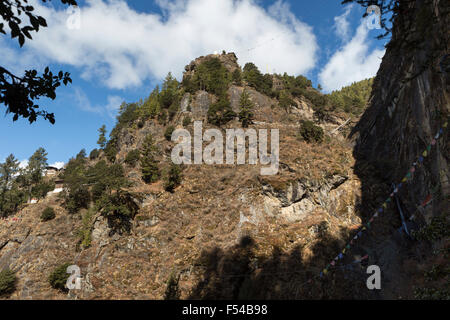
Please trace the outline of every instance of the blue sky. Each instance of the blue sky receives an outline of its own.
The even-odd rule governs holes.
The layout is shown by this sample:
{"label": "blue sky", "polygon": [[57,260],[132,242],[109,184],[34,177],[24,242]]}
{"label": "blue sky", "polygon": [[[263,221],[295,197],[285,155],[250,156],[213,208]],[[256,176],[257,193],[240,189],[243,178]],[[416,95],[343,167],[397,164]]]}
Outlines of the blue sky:
{"label": "blue sky", "polygon": [[197,0],[159,0],[155,1],[93,0],[79,1],[80,11],[68,11],[55,0],[46,5],[34,0],[36,11],[46,17],[49,27],[43,29],[21,48],[8,37],[0,35],[1,65],[19,75],[27,68],[36,68],[41,71],[48,65],[53,71],[63,70],[71,73],[74,84],[57,89],[57,98],[53,101],[42,99],[39,103],[56,116],[56,125],[40,120],[30,125],[24,118],[12,123],[12,115],[0,116],[0,162],[12,153],[20,160],[27,159],[38,147],[44,147],[48,153],[49,163],[66,162],[83,148],[89,153],[95,147],[98,136],[97,129],[104,123],[110,131],[114,125],[118,107],[122,101],[133,102],[146,97],[170,70],[179,80],[185,65],[198,56],[220,51],[236,52],[241,66],[249,61],[255,62],[263,72],[302,74],[311,79],[316,87],[319,82],[326,92],[375,75],[384,54],[385,41],[376,40],[379,30],[369,30],[362,19],[363,9],[356,5],[341,6],[340,1],[324,0],[269,1]]}

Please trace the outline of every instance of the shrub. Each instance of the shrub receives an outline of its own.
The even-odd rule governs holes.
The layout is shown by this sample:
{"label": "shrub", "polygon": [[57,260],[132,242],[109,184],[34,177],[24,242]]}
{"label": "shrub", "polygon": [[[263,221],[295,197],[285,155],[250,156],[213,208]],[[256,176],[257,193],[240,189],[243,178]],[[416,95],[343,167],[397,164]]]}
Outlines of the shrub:
{"label": "shrub", "polygon": [[95,149],[92,150],[89,155],[90,160],[94,160],[98,158],[100,154],[100,150],[99,150],[95,148]]}
{"label": "shrub", "polygon": [[47,221],[51,220],[55,218],[55,212],[53,208],[52,207],[48,207],[44,209],[41,215],[41,220],[43,221]]}
{"label": "shrub", "polygon": [[242,74],[240,69],[238,68],[234,70],[232,74],[232,80],[234,84],[239,86],[242,85]]}
{"label": "shrub", "polygon": [[220,126],[232,120],[236,115],[232,109],[229,101],[227,96],[223,94],[218,101],[210,106],[207,113],[208,122],[216,126]]}
{"label": "shrub", "polygon": [[329,111],[326,107],[322,106],[320,107],[316,107],[314,110],[314,118],[319,122],[330,121],[332,118]]}
{"label": "shrub", "polygon": [[13,292],[14,292],[16,284],[17,279],[14,271],[11,270],[7,268],[7,269],[2,270],[0,273],[0,296],[7,295]]}
{"label": "shrub", "polygon": [[127,154],[127,155],[125,159],[125,163],[130,166],[133,167],[134,167],[139,160],[140,158],[140,151],[136,149],[131,151]]}
{"label": "shrub", "polygon": [[163,125],[166,123],[167,119],[167,111],[165,110],[161,110],[161,111],[158,116],[158,122]]}
{"label": "shrub", "polygon": [[311,121],[302,121],[299,134],[305,141],[309,143],[314,141],[320,143],[323,141],[324,137],[324,133],[322,128],[318,126],[317,126]]}
{"label": "shrub", "polygon": [[55,183],[50,181],[51,182],[47,182],[43,181],[39,183],[32,187],[31,193],[33,197],[38,198],[38,199],[45,198],[48,192],[53,191],[55,187]]}
{"label": "shrub", "polygon": [[179,102],[177,101],[170,105],[171,106],[167,109],[168,113],[169,121],[172,120],[178,111],[179,109]]}
{"label": "shrub", "polygon": [[267,95],[271,95],[272,92],[273,80],[272,76],[268,74],[264,75],[260,72],[256,65],[252,63],[247,63],[243,69],[243,77],[248,84],[250,86],[254,88],[258,91]]}
{"label": "shrub", "polygon": [[65,263],[55,268],[53,271],[49,276],[48,280],[50,284],[54,289],[58,289],[63,291],[67,291],[66,282],[70,275],[71,274],[67,273],[67,268],[72,264],[70,263]]}
{"label": "shrub", "polygon": [[174,130],[175,132],[175,127],[171,125],[167,127],[165,131],[164,136],[167,141],[170,141],[171,139],[171,137]]}
{"label": "shrub", "polygon": [[90,195],[89,191],[86,186],[82,185],[78,185],[70,189],[69,190],[68,196],[65,204],[67,209],[69,213],[77,213],[80,209],[84,208],[88,208],[88,207],[90,200]]}
{"label": "shrub", "polygon": [[107,218],[109,227],[114,231],[122,232],[124,231],[128,232],[131,228],[130,220],[133,219],[139,210],[139,206],[134,200],[139,196],[124,190],[118,190],[110,194],[104,194],[101,199],[97,203],[96,211],[101,211],[101,214]]}
{"label": "shrub", "polygon": [[315,108],[321,107],[325,106],[328,102],[328,98],[326,95],[322,95],[322,94],[315,90],[310,90],[302,89],[301,91],[302,95],[312,103]]}
{"label": "shrub", "polygon": [[166,191],[173,192],[173,191],[181,182],[181,171],[180,166],[172,163],[165,178],[165,181],[164,186]]}
{"label": "shrub", "polygon": [[138,108],[138,104],[136,103],[122,103],[119,109],[119,113],[117,117],[116,131],[120,131],[122,128],[131,126],[131,124],[139,118]]}
{"label": "shrub", "polygon": [[179,274],[177,277],[173,271],[170,275],[168,280],[164,299],[167,300],[179,300],[180,298],[180,294],[179,287],[178,282],[179,284]]}
{"label": "shrub", "polygon": [[91,234],[93,226],[93,218],[94,212],[91,208],[83,215],[82,222],[82,226],[78,232],[78,236],[80,240],[82,248],[88,248],[91,244]]}
{"label": "shrub", "polygon": [[98,181],[93,185],[91,189],[92,201],[95,202],[99,199],[100,199],[103,194],[105,191],[107,186],[106,185],[103,181]]}
{"label": "shrub", "polygon": [[289,111],[290,107],[296,105],[296,102],[292,99],[287,91],[281,91],[279,94],[279,103],[280,107],[287,111]]}
{"label": "shrub", "polygon": [[445,215],[439,215],[431,219],[430,223],[425,226],[419,230],[412,233],[417,239],[421,240],[432,241],[436,241],[444,238],[448,238],[450,235],[450,223]]}
{"label": "shrub", "polygon": [[347,112],[357,116],[361,114],[364,110],[371,95],[372,90],[373,78],[355,82],[348,86],[344,87],[338,91],[334,91],[330,94],[327,95],[328,101],[333,108],[334,109]]}
{"label": "shrub", "polygon": [[228,88],[231,81],[231,76],[228,70],[223,66],[222,62],[218,58],[214,57],[215,58],[209,58],[207,59],[197,66],[196,71],[194,75],[190,80],[193,84],[190,84],[190,91],[194,92],[197,90],[205,90],[209,92],[219,96],[224,94]]}
{"label": "shrub", "polygon": [[105,154],[109,162],[113,163],[115,162],[117,153],[117,149],[115,145],[114,140],[110,140],[107,144],[105,150]]}
{"label": "shrub", "polygon": [[186,116],[183,120],[183,124],[182,122],[183,127],[184,127],[188,126],[191,122],[191,118],[188,116]]}

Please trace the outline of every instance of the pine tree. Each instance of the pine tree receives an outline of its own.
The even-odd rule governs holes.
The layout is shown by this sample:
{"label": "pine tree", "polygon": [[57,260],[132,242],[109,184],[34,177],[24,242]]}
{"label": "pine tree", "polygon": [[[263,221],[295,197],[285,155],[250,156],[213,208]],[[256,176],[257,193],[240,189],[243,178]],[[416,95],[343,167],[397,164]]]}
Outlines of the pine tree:
{"label": "pine tree", "polygon": [[0,214],[5,217],[9,211],[5,209],[11,205],[11,197],[15,189],[12,183],[14,178],[19,171],[19,161],[15,158],[13,154],[10,154],[6,159],[4,163],[0,164]]}
{"label": "pine tree", "polygon": [[12,153],[6,159],[4,163],[0,165],[0,186],[2,186],[2,189],[6,189],[13,178],[19,171],[19,162]]}
{"label": "pine tree", "polygon": [[164,186],[166,191],[173,192],[173,191],[181,182],[181,171],[180,166],[172,163],[165,178],[165,182]]}
{"label": "pine tree", "polygon": [[173,103],[177,103],[178,98],[178,93],[179,83],[176,78],[174,78],[170,72],[169,72],[165,79],[163,83],[161,92],[159,94],[159,99],[160,105],[164,108],[169,108]]}
{"label": "pine tree", "polygon": [[104,125],[102,125],[102,127],[98,129],[99,135],[100,133],[97,143],[100,147],[102,149],[104,149],[107,141],[105,136],[106,132],[106,126]]}
{"label": "pine tree", "polygon": [[232,120],[236,115],[236,114],[232,109],[228,98],[225,94],[220,97],[218,101],[210,106],[207,113],[208,122],[216,126],[220,126]]}
{"label": "pine tree", "polygon": [[240,69],[238,68],[234,70],[232,74],[232,80],[234,84],[239,86],[242,85],[242,74]]}
{"label": "pine tree", "polygon": [[145,139],[141,151],[142,156],[140,162],[141,166],[142,178],[146,183],[152,183],[158,181],[160,177],[160,172],[158,166],[158,161],[154,158],[155,148],[153,142],[153,138],[151,134],[148,134]]}
{"label": "pine tree", "polygon": [[240,100],[240,109],[239,118],[244,128],[247,128],[249,124],[252,124],[252,122],[254,115],[252,111],[254,106],[252,102],[246,89],[244,89],[241,95]]}
{"label": "pine tree", "polygon": [[40,147],[42,148],[37,149],[33,155],[29,158],[28,167],[28,173],[32,184],[36,184],[40,182],[42,179],[43,173],[46,166],[48,165],[47,160],[47,155],[48,155],[44,148]]}
{"label": "pine tree", "polygon": [[144,119],[153,118],[154,118],[159,115],[159,114],[161,110],[160,103],[159,90],[159,86],[156,86],[154,90],[152,91],[150,95],[145,101],[141,109],[140,114]]}

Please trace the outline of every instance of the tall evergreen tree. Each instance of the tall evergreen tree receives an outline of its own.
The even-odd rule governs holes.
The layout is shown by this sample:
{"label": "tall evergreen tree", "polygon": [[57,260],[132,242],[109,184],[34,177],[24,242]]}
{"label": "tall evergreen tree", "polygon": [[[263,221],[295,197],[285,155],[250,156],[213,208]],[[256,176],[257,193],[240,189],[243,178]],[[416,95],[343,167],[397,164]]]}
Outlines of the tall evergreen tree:
{"label": "tall evergreen tree", "polygon": [[160,105],[164,108],[169,108],[172,104],[177,102],[178,98],[178,93],[179,83],[176,78],[174,78],[170,72],[169,72],[164,81],[162,87],[162,89],[159,95]]}
{"label": "tall evergreen tree", "polygon": [[208,110],[207,115],[208,122],[216,126],[220,126],[232,120],[237,114],[232,110],[230,103],[226,94],[222,94],[224,95],[220,96],[218,101],[210,106]]}
{"label": "tall evergreen tree", "polygon": [[147,183],[152,183],[158,181],[160,177],[160,171],[158,167],[158,161],[156,160],[154,155],[156,151],[156,149],[153,142],[153,138],[151,134],[148,134],[145,139],[141,151],[142,156],[140,160],[142,176],[142,179]]}
{"label": "tall evergreen tree", "polygon": [[28,167],[28,172],[31,183],[34,184],[41,182],[43,174],[44,171],[46,166],[48,165],[47,160],[47,155],[48,155],[44,148],[40,147],[42,148],[37,149],[33,155],[29,158]]}
{"label": "tall evergreen tree", "polygon": [[99,138],[97,142],[101,149],[104,149],[106,145],[107,141],[106,136],[105,138],[106,130],[106,126],[104,125],[102,125],[102,127],[98,129],[99,134]]}
{"label": "tall evergreen tree", "polygon": [[244,89],[241,95],[240,100],[240,109],[239,118],[244,128],[247,128],[249,124],[252,124],[252,122],[254,115],[252,111],[254,106],[246,89]]}
{"label": "tall evergreen tree", "polygon": [[144,102],[140,111],[140,115],[145,119],[151,118],[155,118],[160,112],[161,111],[159,93],[159,86],[156,86],[154,90],[152,91],[150,95]]}
{"label": "tall evergreen tree", "polygon": [[6,216],[7,210],[4,209],[7,207],[8,195],[9,192],[9,200],[11,200],[12,193],[15,191],[12,183],[14,178],[19,172],[19,161],[15,158],[13,154],[10,154],[6,159],[4,163],[0,164],[0,215]]}
{"label": "tall evergreen tree", "polygon": [[238,68],[234,70],[232,74],[232,80],[234,84],[239,86],[242,85],[242,74],[240,69]]}

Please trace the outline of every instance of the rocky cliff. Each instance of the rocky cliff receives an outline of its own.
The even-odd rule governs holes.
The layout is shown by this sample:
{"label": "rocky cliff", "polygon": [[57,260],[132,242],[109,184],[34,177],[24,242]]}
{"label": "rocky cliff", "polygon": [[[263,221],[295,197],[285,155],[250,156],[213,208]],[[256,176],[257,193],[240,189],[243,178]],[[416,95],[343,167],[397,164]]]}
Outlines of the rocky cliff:
{"label": "rocky cliff", "polygon": [[[276,176],[260,176],[260,165],[187,165],[183,168],[181,185],[172,192],[164,191],[162,181],[146,185],[142,180],[139,165],[132,167],[125,165],[124,160],[130,151],[140,149],[146,136],[151,133],[158,149],[157,158],[163,168],[167,166],[174,143],[166,140],[164,132],[168,125],[193,131],[192,123],[185,126],[183,119],[189,116],[192,120],[206,120],[209,108],[219,97],[204,90],[183,93],[178,111],[167,124],[154,119],[130,123],[119,130],[115,142],[117,148],[116,163],[123,164],[128,179],[134,183],[130,190],[142,195],[138,214],[131,222],[130,233],[113,233],[107,220],[100,212],[89,215],[89,211],[83,209],[77,214],[68,214],[61,197],[52,194],[36,204],[26,205],[16,216],[17,220],[3,220],[0,229],[0,268],[8,267],[16,272],[18,279],[17,290],[9,297],[15,299],[42,299],[65,298],[94,299],[99,298],[164,299],[168,280],[174,273],[178,278],[180,298],[298,298],[340,296],[345,288],[297,287],[311,277],[317,275],[330,257],[337,252],[348,235],[361,221],[355,209],[359,200],[359,181],[352,169],[353,161],[351,146],[336,129],[345,122],[345,117],[331,115],[332,121],[318,124],[325,130],[326,140],[320,144],[306,142],[298,137],[300,120],[314,119],[314,105],[304,96],[294,97],[288,110],[280,108],[278,99],[259,92],[244,83],[240,85],[231,84],[226,91],[232,109],[238,113],[241,94],[246,89],[254,106],[254,119],[251,128],[280,129],[280,169]],[[80,266],[83,279],[81,290],[59,291],[49,286],[48,275],[58,266],[66,262]],[[218,56],[200,57],[186,66],[186,75],[193,75],[198,65],[208,58],[217,57],[230,72],[239,68],[235,54],[223,54]],[[56,219],[44,222],[40,220],[41,213],[48,205],[56,209]],[[236,117],[224,127],[241,127],[240,120]],[[87,234],[90,241],[87,246],[79,237]],[[91,161],[91,165],[106,157],[102,153],[99,159]],[[204,128],[212,127],[204,121]],[[273,86],[283,86],[280,81]],[[362,252],[354,252],[356,258]]]}
{"label": "rocky cliff", "polygon": [[[356,143],[354,153],[356,159],[355,172],[362,181],[362,202],[369,213],[376,199],[374,190],[379,188],[388,192],[393,190],[391,183],[399,184],[409,171],[409,178],[403,182],[399,195],[406,207],[406,211],[410,216],[417,214],[416,222],[429,225],[441,218],[441,227],[448,230],[449,196],[449,132],[445,125],[449,121],[450,101],[449,91],[450,85],[450,63],[449,54],[450,32],[450,7],[446,1],[400,1],[390,40],[383,60],[374,82],[371,100],[368,108],[351,135]],[[423,271],[428,268],[439,268],[448,246],[448,232],[445,232],[428,247],[421,243],[408,244],[406,248],[389,238],[379,239],[379,244],[371,243],[374,248],[373,254],[377,255],[386,272],[386,278],[391,288],[385,292],[388,297],[394,298],[407,295],[423,285]],[[417,208],[426,199],[434,199],[425,209]],[[399,227],[399,216],[391,218],[398,221],[393,225]],[[443,290],[443,296],[448,298],[448,290]],[[443,277],[443,284],[448,280],[448,275]],[[436,256],[431,252],[440,252]]]}
{"label": "rocky cliff", "polygon": [[[351,116],[332,112],[326,121],[316,122],[325,131],[325,140],[320,144],[307,142],[298,138],[299,121],[307,119],[315,120],[314,111],[317,107],[304,94],[292,97],[287,108],[280,108],[280,99],[260,92],[246,83],[229,85],[226,94],[234,111],[238,112],[241,94],[245,88],[255,106],[252,129],[280,129],[280,170],[276,176],[261,176],[259,165],[187,165],[183,167],[181,184],[172,192],[165,191],[161,181],[149,184],[142,183],[140,168],[125,165],[124,160],[130,151],[141,148],[145,137],[151,132],[158,150],[157,158],[163,168],[168,166],[173,143],[166,140],[163,133],[169,125],[193,131],[192,123],[184,124],[184,119],[206,120],[209,109],[220,97],[205,90],[183,91],[178,110],[167,123],[155,119],[137,120],[119,128],[114,142],[117,150],[114,160],[125,167],[126,175],[133,183],[130,190],[141,195],[138,214],[131,220],[129,233],[114,233],[101,211],[90,215],[83,209],[77,214],[68,214],[62,198],[52,194],[37,204],[25,205],[14,218],[0,221],[0,269],[7,267],[15,271],[18,279],[15,290],[8,299],[161,299],[167,296],[168,281],[175,278],[180,298],[211,299],[394,298],[414,298],[414,287],[424,285],[423,274],[430,266],[445,264],[446,259],[432,253],[446,248],[446,240],[410,240],[397,230],[403,226],[393,203],[368,234],[359,241],[327,276],[318,279],[319,273],[345,246],[374,210],[392,190],[391,183],[400,181],[448,118],[449,105],[448,42],[448,5],[443,1],[408,1],[407,13],[397,16],[391,40],[376,79],[368,109],[352,132],[350,142],[339,128]],[[448,210],[448,131],[443,131],[441,138],[434,143],[421,164],[399,193],[407,212],[417,214],[416,226],[420,231],[433,223],[433,218]],[[82,289],[63,292],[50,287],[48,276],[58,266],[66,262],[79,265],[82,277]],[[356,262],[368,255],[364,263],[380,265],[382,272],[382,290],[368,291],[366,285],[367,274],[363,264]],[[230,73],[239,68],[235,54],[215,55]],[[38,217],[48,205],[56,209],[56,219],[44,222]],[[193,60],[185,69],[185,77],[194,75],[198,66],[210,56]],[[416,213],[417,206],[432,192],[431,204]],[[283,89],[283,81],[273,76],[273,89]],[[236,117],[221,129],[241,126]],[[90,238],[88,245],[82,244],[80,234]],[[442,289],[442,279],[438,280],[437,287]],[[204,121],[204,128],[213,127]],[[107,159],[103,152],[99,159]]]}

